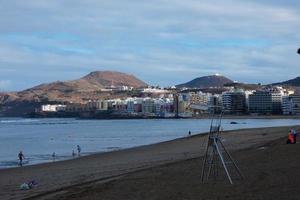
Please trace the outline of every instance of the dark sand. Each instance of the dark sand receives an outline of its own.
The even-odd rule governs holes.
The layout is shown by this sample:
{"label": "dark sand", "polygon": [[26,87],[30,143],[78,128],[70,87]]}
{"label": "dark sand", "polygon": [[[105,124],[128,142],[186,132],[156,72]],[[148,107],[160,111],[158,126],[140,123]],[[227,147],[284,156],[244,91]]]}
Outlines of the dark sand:
{"label": "dark sand", "polygon": [[[103,154],[94,155],[72,160],[19,168],[0,170],[0,199],[84,199],[196,199],[300,199],[299,180],[300,157],[299,153],[300,145],[285,145],[287,133],[290,127],[279,127],[277,128],[265,128],[240,130],[223,133],[224,143],[231,152],[247,179],[235,182],[232,187],[222,175],[216,184],[211,182],[202,185],[200,179],[202,162],[200,158],[203,154],[205,145],[205,137],[199,135],[157,144]],[[19,191],[19,184],[34,178],[40,183],[37,188],[26,191]]]}

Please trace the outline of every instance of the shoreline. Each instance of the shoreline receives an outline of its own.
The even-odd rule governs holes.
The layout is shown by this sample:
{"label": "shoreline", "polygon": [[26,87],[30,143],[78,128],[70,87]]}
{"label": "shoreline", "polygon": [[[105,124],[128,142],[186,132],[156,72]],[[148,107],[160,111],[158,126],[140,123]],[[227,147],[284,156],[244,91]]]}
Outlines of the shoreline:
{"label": "shoreline", "polygon": [[[70,155],[66,154],[62,154],[54,161],[51,155],[52,154],[46,154],[49,155],[49,158],[39,162],[34,161],[36,160],[26,162],[23,166],[25,167],[27,166],[31,166],[43,164],[47,164],[51,163],[64,161],[68,160],[72,160],[92,155],[99,154],[107,153],[111,152],[120,151],[137,148],[145,146],[154,145],[156,144],[168,142],[179,139],[179,140],[187,137],[196,136],[206,135],[208,133],[206,131],[202,132],[199,132],[195,134],[194,133],[190,136],[186,135],[181,136],[177,138],[167,140],[154,143],[144,144],[139,145],[125,148],[117,147],[115,149],[100,151],[96,151],[84,152],[79,158],[77,155],[74,158]],[[3,167],[0,167],[0,170],[7,169],[15,168],[19,168],[18,161],[16,160],[10,161],[12,160],[1,161],[3,162],[7,162],[11,163],[12,162],[16,163],[15,165],[11,165],[7,166],[3,165]],[[223,131],[224,133],[229,132],[240,131],[245,130],[252,129],[254,128],[240,128],[238,129],[234,128],[232,129],[228,129],[225,131]],[[270,126],[267,126],[263,127],[257,127],[253,129],[267,128],[275,128],[277,127]],[[241,124],[243,123],[238,123],[234,121],[231,121],[237,124]],[[31,159],[30,154],[27,158]],[[77,119],[72,118],[76,121]],[[225,118],[223,119],[227,119],[229,118]],[[287,127],[290,126],[289,124]],[[194,119],[197,120],[199,119]]]}
{"label": "shoreline", "polygon": [[[171,120],[178,119],[196,119],[194,120],[201,119],[211,119],[211,116],[207,115],[202,115],[204,116],[190,117],[119,117],[121,118],[116,117],[98,118],[84,118],[73,116],[39,116],[41,117],[34,116],[36,117],[28,116],[0,116],[0,120],[1,118],[8,119],[16,118],[29,119],[49,119],[54,118],[61,119],[59,118],[65,119],[63,118],[67,119],[88,120],[145,120],[150,119],[148,120],[159,119]],[[300,119],[300,115],[222,115],[223,120],[224,119]]]}
{"label": "shoreline", "polygon": [[[95,182],[115,177],[120,177],[128,173],[161,165],[201,157],[203,154],[206,142],[205,134],[200,134],[168,141],[121,150],[110,152],[95,154],[74,159],[49,163],[45,163],[17,168],[0,169],[0,195],[5,199],[16,199],[27,198],[50,193],[55,193],[55,191],[63,191],[67,187],[72,187],[79,184],[79,185],[90,182]],[[251,148],[254,145],[262,144],[286,136],[290,126],[284,127],[259,128],[251,129],[244,129],[222,132],[223,141],[229,151]],[[22,183],[34,179],[39,183],[38,187],[28,191],[20,191],[18,187]],[[300,128],[300,125],[292,127]]]}

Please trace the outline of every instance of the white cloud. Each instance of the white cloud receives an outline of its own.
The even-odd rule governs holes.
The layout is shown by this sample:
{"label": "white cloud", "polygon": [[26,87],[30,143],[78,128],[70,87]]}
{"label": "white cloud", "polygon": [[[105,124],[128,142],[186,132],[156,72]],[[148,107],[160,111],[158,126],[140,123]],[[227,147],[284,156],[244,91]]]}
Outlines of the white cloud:
{"label": "white cloud", "polygon": [[292,0],[286,1],[265,1],[213,0],[209,1],[189,0],[155,0],[151,1],[91,0],[82,1],[76,0],[32,0],[22,1],[13,0],[1,2],[0,10],[0,79],[6,78],[13,79],[13,88],[20,89],[31,86],[37,82],[42,82],[60,79],[74,79],[93,70],[112,69],[134,74],[152,84],[171,85],[199,76],[220,73],[238,81],[257,82],[271,82],[299,76],[298,66],[300,57],[295,54],[300,37],[299,33],[300,25],[300,4]]}

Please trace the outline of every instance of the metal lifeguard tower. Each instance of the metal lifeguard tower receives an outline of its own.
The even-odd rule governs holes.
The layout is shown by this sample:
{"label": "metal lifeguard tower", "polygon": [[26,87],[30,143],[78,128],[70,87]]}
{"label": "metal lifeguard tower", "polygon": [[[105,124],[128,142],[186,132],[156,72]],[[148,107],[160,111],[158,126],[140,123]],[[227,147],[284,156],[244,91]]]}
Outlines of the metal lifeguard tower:
{"label": "metal lifeguard tower", "polygon": [[213,114],[211,114],[211,119],[210,130],[208,136],[206,149],[203,161],[203,164],[201,178],[202,183],[208,182],[211,177],[216,181],[220,171],[223,167],[230,184],[233,184],[233,173],[237,174],[238,178],[243,179],[243,175],[237,165],[234,161],[232,157],[226,149],[222,142],[221,137],[220,139],[221,127],[222,117],[223,113],[217,114],[216,115],[213,110]]}

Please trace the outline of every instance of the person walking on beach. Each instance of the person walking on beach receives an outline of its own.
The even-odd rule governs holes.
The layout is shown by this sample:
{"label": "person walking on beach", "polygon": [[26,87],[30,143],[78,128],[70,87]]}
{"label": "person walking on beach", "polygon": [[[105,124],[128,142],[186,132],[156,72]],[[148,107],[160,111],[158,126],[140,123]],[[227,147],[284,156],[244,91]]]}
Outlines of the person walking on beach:
{"label": "person walking on beach", "polygon": [[81,152],[81,148],[78,144],[77,146],[78,155],[79,157]]}
{"label": "person walking on beach", "polygon": [[24,157],[25,158],[23,153],[21,150],[18,155],[19,160],[19,164],[22,168],[23,162]]}
{"label": "person walking on beach", "polygon": [[191,136],[191,131],[190,132],[189,130],[188,135]]}
{"label": "person walking on beach", "polygon": [[76,154],[74,150],[72,150],[72,155],[74,158]]}

